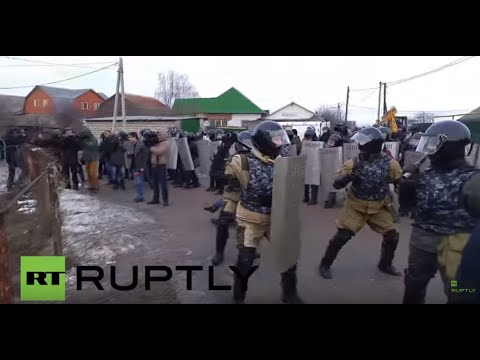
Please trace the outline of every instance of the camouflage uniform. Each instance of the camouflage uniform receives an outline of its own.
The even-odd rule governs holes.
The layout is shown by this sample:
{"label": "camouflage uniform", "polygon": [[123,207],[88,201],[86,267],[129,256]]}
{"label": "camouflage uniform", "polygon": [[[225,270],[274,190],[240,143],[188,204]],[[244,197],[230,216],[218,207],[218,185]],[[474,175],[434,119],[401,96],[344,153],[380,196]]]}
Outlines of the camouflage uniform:
{"label": "camouflage uniform", "polygon": [[413,228],[410,240],[410,250],[407,269],[405,273],[405,286],[404,303],[424,303],[428,284],[438,270],[440,270],[446,295],[450,298],[450,281],[455,279],[463,250],[473,230],[477,223],[477,219],[470,215],[465,207],[462,197],[462,188],[474,174],[480,172],[462,159],[448,169],[437,169],[431,168],[418,175],[415,185],[415,210]]}
{"label": "camouflage uniform", "polygon": [[[227,166],[227,171],[233,178],[238,180],[240,191],[239,200],[236,210],[237,232],[237,241],[240,245],[236,267],[245,276],[253,267],[253,261],[256,256],[256,249],[262,240],[270,238],[271,209],[272,203],[274,171],[274,160],[254,148],[249,154],[235,155]],[[282,284],[282,301],[288,303],[301,303],[302,301],[297,294],[296,286],[297,282],[296,271],[296,265],[281,274]],[[247,285],[243,286],[236,275],[234,283],[234,300],[242,303],[247,291]]]}
{"label": "camouflage uniform", "polygon": [[341,248],[357,233],[367,224],[374,231],[383,236],[381,259],[378,265],[381,270],[393,275],[397,275],[392,266],[395,251],[398,245],[399,237],[390,208],[391,202],[389,195],[389,184],[399,182],[402,173],[399,163],[383,154],[370,155],[365,162],[363,169],[356,170],[356,160],[348,160],[337,173],[333,186],[337,189],[345,188],[351,181],[351,185],[347,194],[345,204],[336,221],[338,231],[330,241],[321,263],[320,270],[323,277],[330,278],[329,269]]}
{"label": "camouflage uniform", "polygon": [[[235,219],[238,203],[240,199],[240,184],[238,179],[234,177],[235,171],[232,164],[233,157],[230,157],[226,164],[225,173],[225,177],[226,183],[223,194],[223,205],[218,220],[214,223],[217,225],[216,240],[216,253],[212,260],[212,264],[216,266],[223,262],[224,258],[224,251],[229,235],[229,226],[235,222]],[[237,246],[244,245],[240,241],[241,237],[238,234],[239,229],[237,226]]]}

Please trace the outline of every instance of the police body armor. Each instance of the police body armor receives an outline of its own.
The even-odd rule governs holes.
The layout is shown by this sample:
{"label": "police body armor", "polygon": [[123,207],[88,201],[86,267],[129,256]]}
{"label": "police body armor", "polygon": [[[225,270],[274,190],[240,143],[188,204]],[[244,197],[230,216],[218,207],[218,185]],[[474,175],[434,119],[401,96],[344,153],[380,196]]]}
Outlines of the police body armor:
{"label": "police body armor", "polygon": [[468,212],[463,204],[461,195],[463,186],[468,180],[471,174],[480,171],[470,166],[463,166],[449,171],[433,169],[429,169],[419,177],[416,187],[416,195],[415,226],[426,231],[448,235],[464,232],[468,233],[471,232],[477,223],[477,219],[473,218]]}
{"label": "police body armor", "polygon": [[366,162],[364,167],[352,182],[350,189],[356,198],[368,201],[379,201],[384,199],[388,195],[390,175],[390,159],[381,153],[380,156],[370,155],[370,159],[374,158],[373,161]]}
{"label": "police body armor", "polygon": [[258,159],[252,154],[242,155],[242,163],[246,161],[249,173],[249,182],[246,189],[241,189],[240,199],[243,207],[251,211],[266,214],[271,214],[272,199],[273,191],[273,184],[274,168],[273,164],[267,164]]}

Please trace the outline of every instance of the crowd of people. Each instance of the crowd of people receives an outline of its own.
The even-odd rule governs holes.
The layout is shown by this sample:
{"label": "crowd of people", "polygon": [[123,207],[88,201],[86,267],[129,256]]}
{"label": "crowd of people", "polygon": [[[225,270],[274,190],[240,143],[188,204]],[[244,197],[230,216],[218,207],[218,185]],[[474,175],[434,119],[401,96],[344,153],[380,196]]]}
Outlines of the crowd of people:
{"label": "crowd of people", "polygon": [[[313,127],[307,129],[302,140],[295,130],[284,130],[282,126],[272,121],[263,121],[252,131],[237,133],[213,129],[197,134],[187,133],[175,128],[164,133],[146,129],[137,134],[105,130],[99,143],[88,128],[84,128],[76,133],[70,129],[49,131],[29,140],[21,129],[12,129],[6,136],[9,169],[8,188],[14,187],[15,169],[21,166],[22,147],[29,141],[40,146],[53,148],[60,158],[66,189],[79,190],[79,182],[88,184],[87,190],[94,192],[99,191],[99,180],[105,177],[114,190],[125,190],[125,179],[133,180],[136,191],[135,202],[144,202],[146,183],[153,189],[153,198],[147,204],[160,204],[160,195],[164,207],[169,205],[168,180],[172,181],[174,187],[195,188],[200,186],[195,170],[188,170],[179,151],[175,166],[169,166],[172,151],[170,139],[187,139],[189,155],[196,168],[199,164],[197,141],[201,139],[219,143],[211,158],[209,190],[222,197],[205,209],[212,212],[220,210],[216,225],[216,251],[211,263],[216,266],[224,262],[224,251],[229,235],[229,226],[235,223],[238,254],[236,266],[239,273],[234,277],[233,298],[235,303],[243,303],[248,289],[248,278],[254,271],[254,262],[259,256],[256,250],[262,239],[269,236],[275,159],[279,156],[299,156],[306,141],[323,141],[329,147],[339,147],[348,142],[357,142],[360,153],[356,158],[345,162],[337,172],[333,185],[335,189],[348,188],[345,202],[337,218],[337,230],[331,239],[317,269],[321,277],[332,280],[331,267],[342,248],[367,224],[383,237],[378,270],[393,276],[402,275],[392,264],[400,236],[391,210],[393,196],[389,188],[392,183],[398,193],[402,215],[412,213],[413,229],[409,246],[409,260],[404,279],[405,287],[403,303],[424,303],[429,281],[440,269],[449,303],[479,302],[480,270],[474,252],[478,251],[480,204],[480,171],[466,162],[465,147],[471,144],[471,132],[462,124],[453,120],[432,124],[424,134],[414,127],[393,133],[386,128],[375,126],[350,130],[344,125],[322,129],[318,135]],[[303,302],[297,291],[297,264],[281,273],[282,302],[296,304]],[[406,166],[404,154],[410,150],[424,153],[432,166],[421,172],[418,164]],[[473,296],[456,296],[450,285],[454,279],[477,289]],[[304,202],[313,205],[317,203],[318,186],[305,186]],[[386,140],[400,142],[398,161],[385,147]],[[336,199],[333,191],[324,203],[325,208],[334,207]],[[295,154],[289,151],[290,145],[295,145]],[[83,166],[88,174],[85,179]]]}

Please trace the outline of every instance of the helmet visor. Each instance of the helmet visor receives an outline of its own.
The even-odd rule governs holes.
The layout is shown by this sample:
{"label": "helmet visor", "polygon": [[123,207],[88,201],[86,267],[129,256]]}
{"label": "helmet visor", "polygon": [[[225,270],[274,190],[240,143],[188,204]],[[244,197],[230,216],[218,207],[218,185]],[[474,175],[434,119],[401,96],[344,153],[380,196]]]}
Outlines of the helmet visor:
{"label": "helmet visor", "polygon": [[446,141],[446,137],[441,135],[435,136],[431,136],[423,135],[420,139],[417,146],[416,150],[417,152],[421,152],[430,155],[432,155],[436,153]]}
{"label": "helmet visor", "polygon": [[416,148],[418,146],[420,139],[421,138],[413,138],[408,141],[408,143],[409,145]]}
{"label": "helmet visor", "polygon": [[331,140],[328,140],[327,145],[329,147],[334,147],[335,145],[335,141],[333,139],[329,139]]}
{"label": "helmet visor", "polygon": [[277,148],[286,145],[290,145],[290,141],[287,133],[285,130],[281,129],[282,130],[277,130],[271,131],[269,132],[272,144]]}
{"label": "helmet visor", "polygon": [[361,146],[362,146],[368,143],[368,142],[372,141],[372,138],[362,133],[358,132],[353,136],[352,135],[351,140],[357,143]]}

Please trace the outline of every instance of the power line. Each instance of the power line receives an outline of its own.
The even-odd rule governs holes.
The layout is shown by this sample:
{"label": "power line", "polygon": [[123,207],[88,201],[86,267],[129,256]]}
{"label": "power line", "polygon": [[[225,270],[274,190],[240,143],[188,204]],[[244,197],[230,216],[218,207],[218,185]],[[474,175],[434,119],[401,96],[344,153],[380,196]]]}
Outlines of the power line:
{"label": "power line", "polygon": [[456,60],[450,63],[444,65],[435,69],[428,71],[424,73],[413,76],[403,79],[391,82],[388,82],[389,87],[396,85],[422,77],[435,73],[448,68],[454,66],[471,59],[475,57],[476,56],[468,56]]}
{"label": "power line", "polygon": [[76,67],[80,67],[91,68],[93,67],[87,65],[115,64],[113,63],[116,63],[111,61],[109,62],[95,62],[87,63],[69,64],[65,64],[49,62],[37,60],[33,60],[15,57],[5,56],[2,57],[12,60],[17,60],[27,62],[35,63],[35,65],[8,65],[0,66],[1,67],[18,67],[51,66],[59,66]]}
{"label": "power line", "polygon": [[[402,113],[412,113],[429,112],[434,113],[449,112],[466,111],[470,111],[470,109],[456,109],[454,110],[402,110],[397,112]],[[349,107],[361,108],[366,109],[372,110],[376,110],[378,108],[362,106],[358,105],[349,105]]]}
{"label": "power line", "polygon": [[0,90],[8,90],[13,89],[30,88],[36,86],[50,85],[71,80],[85,76],[110,68],[118,64],[116,64],[115,62],[115,64],[111,64],[105,67],[86,73],[80,75],[65,79],[46,83],[25,86],[7,87],[0,87]]}
{"label": "power line", "polygon": [[[471,59],[475,57],[476,56],[466,56],[444,65],[429,71],[416,75],[406,78],[389,82],[387,82],[387,85],[392,86],[400,84],[409,81],[425,76],[435,73],[448,68],[454,66]],[[351,89],[350,91],[358,92],[359,91],[365,91],[374,90],[378,89],[378,87],[372,88],[374,87],[370,88],[360,89]]]}

